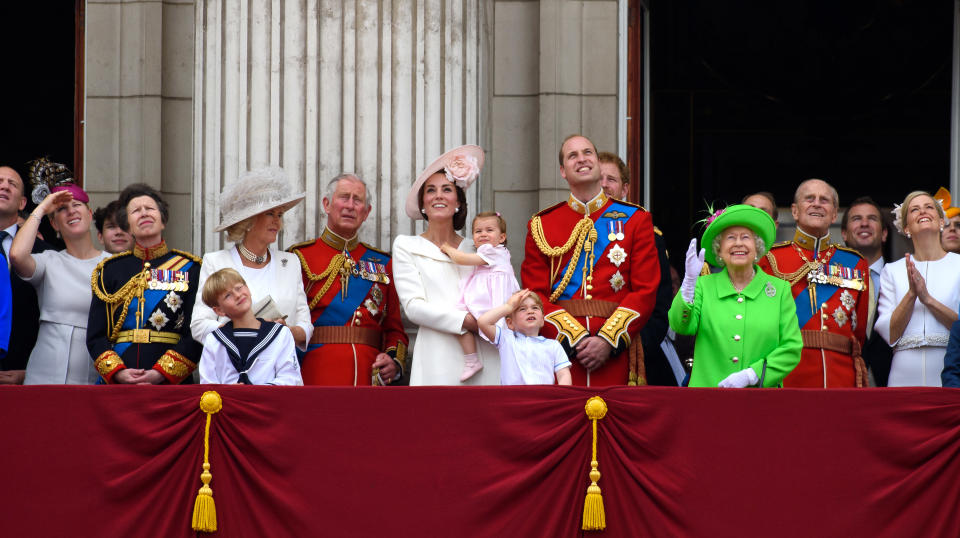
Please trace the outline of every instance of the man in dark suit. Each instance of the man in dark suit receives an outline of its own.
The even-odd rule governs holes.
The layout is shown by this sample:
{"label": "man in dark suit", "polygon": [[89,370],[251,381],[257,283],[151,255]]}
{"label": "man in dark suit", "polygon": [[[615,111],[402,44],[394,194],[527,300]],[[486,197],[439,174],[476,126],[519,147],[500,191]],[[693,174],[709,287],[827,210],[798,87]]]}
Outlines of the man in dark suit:
{"label": "man in dark suit", "polygon": [[867,330],[867,339],[861,353],[871,373],[876,386],[886,386],[892,360],[892,349],[873,329],[875,320],[880,281],[880,273],[885,263],[882,255],[883,247],[888,235],[888,228],[880,207],[868,195],[853,200],[841,221],[841,234],[846,246],[857,250],[869,263],[871,292]]}
{"label": "man in dark suit", "polygon": [[[36,292],[32,285],[22,280],[11,270],[10,278],[12,291],[13,315],[8,354],[0,362],[0,384],[22,384],[27,361],[36,342],[40,316]],[[19,228],[18,219],[19,213],[26,205],[24,183],[20,175],[10,166],[0,166],[0,236],[4,261],[9,265],[7,257],[14,236]],[[32,248],[34,253],[51,248],[41,240],[37,240]]]}

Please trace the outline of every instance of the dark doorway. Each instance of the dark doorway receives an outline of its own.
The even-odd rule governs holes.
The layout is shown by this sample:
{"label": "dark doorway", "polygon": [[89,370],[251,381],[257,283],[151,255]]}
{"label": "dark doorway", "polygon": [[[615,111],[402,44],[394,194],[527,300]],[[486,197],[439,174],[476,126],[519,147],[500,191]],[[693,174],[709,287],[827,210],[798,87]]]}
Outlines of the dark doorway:
{"label": "dark doorway", "polygon": [[841,207],[858,196],[871,195],[882,205],[891,205],[915,187],[932,191],[949,182],[951,73],[954,0],[886,0],[839,2],[834,0],[727,2],[712,0],[654,0],[648,3],[650,16],[651,186],[654,221],[663,229],[675,264],[680,264],[688,239],[700,231],[692,223],[704,217],[705,202],[736,203],[747,193],[763,190],[774,192],[780,206],[789,206],[796,185],[805,178],[821,177],[838,187]]}
{"label": "dark doorway", "polygon": [[2,55],[4,82],[0,88],[0,101],[3,105],[3,128],[0,137],[0,163],[15,168],[27,184],[26,189],[29,198],[29,181],[27,177],[27,162],[43,156],[68,165],[75,173],[75,137],[79,124],[77,105],[82,106],[82,99],[77,99],[78,84],[77,57],[78,28],[82,28],[82,2],[1,2],[0,7],[0,20],[5,21],[5,42]]}

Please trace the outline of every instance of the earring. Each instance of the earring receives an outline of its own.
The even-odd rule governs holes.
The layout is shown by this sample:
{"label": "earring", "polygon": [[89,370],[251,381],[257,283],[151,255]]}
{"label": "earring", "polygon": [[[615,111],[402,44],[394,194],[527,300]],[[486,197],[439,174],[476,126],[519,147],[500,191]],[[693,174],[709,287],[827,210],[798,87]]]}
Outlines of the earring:
{"label": "earring", "polygon": [[458,208],[455,208],[455,213],[458,213],[460,211],[460,207],[456,207]]}
{"label": "earring", "polygon": [[426,213],[425,209],[421,208],[420,211],[423,215],[424,214]]}
{"label": "earring", "polygon": [[908,230],[905,234],[908,239],[911,238],[911,234]]}

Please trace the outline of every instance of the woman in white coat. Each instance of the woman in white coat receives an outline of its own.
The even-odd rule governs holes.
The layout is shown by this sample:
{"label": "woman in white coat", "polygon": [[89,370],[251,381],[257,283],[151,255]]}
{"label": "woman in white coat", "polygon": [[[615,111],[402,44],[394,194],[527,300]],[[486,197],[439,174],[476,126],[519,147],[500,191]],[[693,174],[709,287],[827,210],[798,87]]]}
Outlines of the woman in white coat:
{"label": "woman in white coat", "polygon": [[500,364],[498,350],[488,342],[478,338],[477,351],[485,367],[465,382],[459,382],[465,358],[457,337],[466,332],[478,333],[476,319],[458,304],[460,296],[460,280],[472,271],[474,267],[457,265],[440,250],[445,243],[456,246],[462,252],[474,252],[471,243],[455,232],[464,228],[467,208],[465,191],[478,176],[484,157],[482,148],[468,144],[449,151],[437,159],[418,176],[407,197],[405,211],[410,218],[428,220],[425,232],[415,236],[398,236],[393,243],[393,274],[401,305],[408,318],[419,327],[414,345],[410,385],[498,385]]}
{"label": "woman in white coat", "polygon": [[894,350],[887,386],[941,386],[941,378],[951,325],[958,319],[957,307],[960,302],[960,255],[944,251],[939,238],[945,222],[945,213],[941,204],[924,191],[915,191],[907,195],[902,206],[895,206],[894,226],[913,242],[913,254],[908,254],[902,259],[885,265],[880,277],[880,291],[875,329]]}
{"label": "woman in white coat", "polygon": [[[295,254],[279,251],[273,246],[283,222],[283,214],[305,198],[305,193],[296,194],[292,185],[288,182],[282,169],[274,167],[247,171],[236,181],[226,186],[221,195],[221,224],[214,230],[227,232],[227,238],[235,244],[224,250],[203,254],[198,289],[202,289],[209,275],[223,268],[232,268],[240,272],[250,289],[255,312],[267,299],[272,299],[272,307],[266,305],[256,316],[289,326],[298,348],[305,351],[313,329],[302,281],[299,261]],[[194,339],[202,343],[205,337],[230,319],[219,318],[209,306],[198,300],[195,305],[191,323],[191,331]]]}

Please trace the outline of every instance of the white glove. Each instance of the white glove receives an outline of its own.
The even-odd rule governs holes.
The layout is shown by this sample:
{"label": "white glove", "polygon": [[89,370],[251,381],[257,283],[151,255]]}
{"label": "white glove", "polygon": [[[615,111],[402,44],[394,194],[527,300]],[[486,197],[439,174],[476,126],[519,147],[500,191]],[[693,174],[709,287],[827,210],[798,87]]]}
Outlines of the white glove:
{"label": "white glove", "polygon": [[733,373],[728,376],[718,384],[718,387],[723,388],[744,388],[755,384],[760,380],[752,368],[745,368],[747,369]]}
{"label": "white glove", "polygon": [[686,254],[684,278],[680,288],[680,292],[682,297],[686,303],[692,304],[694,300],[696,281],[704,265],[705,253],[705,249],[701,248],[698,254],[696,246],[697,238],[692,238]]}

